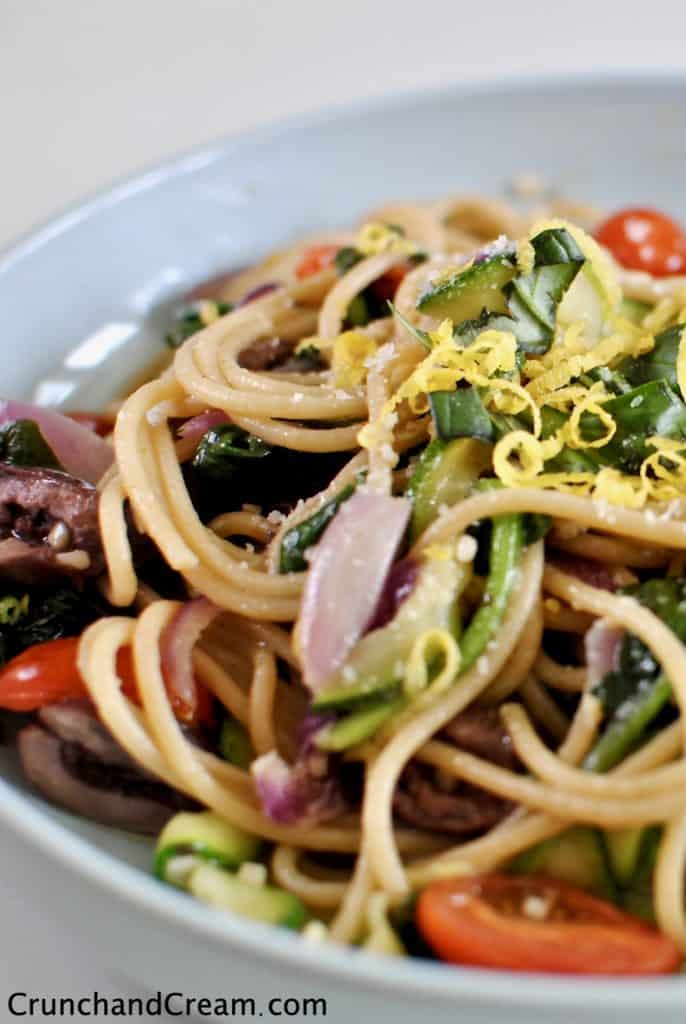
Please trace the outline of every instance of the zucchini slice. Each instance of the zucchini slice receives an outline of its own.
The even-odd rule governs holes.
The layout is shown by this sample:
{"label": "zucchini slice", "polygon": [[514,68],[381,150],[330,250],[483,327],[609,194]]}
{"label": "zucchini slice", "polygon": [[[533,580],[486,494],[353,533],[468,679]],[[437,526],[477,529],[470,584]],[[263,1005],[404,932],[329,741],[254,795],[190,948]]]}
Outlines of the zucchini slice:
{"label": "zucchini slice", "polygon": [[615,884],[607,862],[602,836],[598,830],[580,825],[572,828],[521,853],[510,863],[509,870],[515,874],[542,874],[570,883],[611,901],[615,901],[617,896]]}
{"label": "zucchini slice", "polygon": [[197,866],[190,875],[188,885],[189,891],[196,899],[218,909],[232,912],[262,922],[297,930],[304,925],[306,918],[305,907],[295,895],[277,887],[252,885],[240,880],[230,873],[214,865],[206,863]]}
{"label": "zucchini slice", "polygon": [[235,827],[212,812],[206,811],[197,813],[185,812],[178,813],[170,820],[161,833],[157,842],[154,873],[159,879],[180,888],[185,888],[190,874],[198,864],[203,861],[220,865],[226,868],[236,868],[246,861],[256,859],[261,847],[260,839]]}
{"label": "zucchini slice", "polygon": [[374,735],[382,725],[405,706],[405,701],[401,696],[385,700],[383,696],[367,705],[354,710],[318,734],[316,744],[320,749],[333,752],[339,752],[360,744]]}
{"label": "zucchini slice", "polygon": [[438,515],[442,505],[451,506],[464,499],[479,476],[491,466],[491,445],[480,440],[464,437],[449,441],[445,441],[438,438],[429,443],[418,461],[405,494],[414,503],[410,527],[410,541],[414,542]]}
{"label": "zucchini slice", "polygon": [[437,317],[448,317],[455,323],[478,318],[484,309],[497,313],[507,313],[507,305],[502,289],[515,277],[516,267],[513,257],[506,254],[500,254],[468,266],[444,278],[434,281],[420,297],[417,306],[421,312]]}
{"label": "zucchini slice", "polygon": [[647,830],[644,826],[604,832],[604,838],[610,867],[617,882],[621,886],[629,886],[636,873],[645,841]]}
{"label": "zucchini slice", "polygon": [[228,762],[243,770],[247,770],[255,756],[250,738],[246,730],[240,722],[233,718],[227,717],[222,724],[218,743],[221,756]]}
{"label": "zucchini slice", "polygon": [[354,649],[344,668],[333,677],[328,688],[319,694],[313,704],[313,709],[317,711],[330,710],[359,709],[360,703],[374,697],[390,701],[398,696],[406,660],[417,638],[429,629],[443,629],[455,634],[457,628],[456,601],[469,580],[469,571],[466,566],[452,559],[444,561],[429,559],[422,565],[419,578],[412,593],[405,600],[390,623],[369,633],[361,639]]}

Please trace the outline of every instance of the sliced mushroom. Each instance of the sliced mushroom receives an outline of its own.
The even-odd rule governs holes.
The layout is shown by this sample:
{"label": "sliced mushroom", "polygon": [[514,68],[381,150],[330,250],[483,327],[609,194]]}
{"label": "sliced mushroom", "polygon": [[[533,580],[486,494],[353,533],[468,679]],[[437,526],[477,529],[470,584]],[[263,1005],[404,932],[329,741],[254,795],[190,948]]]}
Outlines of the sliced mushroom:
{"label": "sliced mushroom", "polygon": [[140,771],[125,750],[117,743],[95,715],[91,704],[87,701],[73,700],[46,706],[38,712],[38,721],[65,743],[77,744],[87,753],[107,765],[116,765]]}
{"label": "sliced mushroom", "polygon": [[81,780],[65,765],[62,754],[63,743],[57,737],[38,726],[28,726],[19,735],[19,751],[23,770],[28,780],[49,800],[82,817],[103,824],[145,834],[156,834],[173,814],[174,809],[152,799],[134,796],[113,790],[105,790]]}
{"label": "sliced mushroom", "polygon": [[497,708],[474,707],[464,710],[443,728],[442,736],[450,740],[457,747],[509,770],[515,770],[518,764],[510,736],[501,723],[500,716]]}
{"label": "sliced mushroom", "polygon": [[[500,822],[512,810],[512,804],[480,788],[459,780],[446,779],[429,766],[412,761],[404,771],[394,797],[394,809],[400,819],[421,828],[446,834],[472,835],[488,830]],[[503,727],[496,708],[468,708],[446,725],[441,734],[441,738],[448,740],[459,748],[507,769],[513,770],[519,765],[509,736]]]}
{"label": "sliced mushroom", "polygon": [[45,583],[61,575],[98,575],[105,566],[98,524],[98,493],[95,487],[63,472],[33,467],[18,467],[2,463],[0,467],[0,578],[11,579],[27,585]]}
{"label": "sliced mushroom", "polygon": [[510,803],[468,783],[458,782],[453,792],[446,792],[442,780],[438,781],[432,768],[412,762],[405,770],[394,798],[394,810],[403,821],[425,830],[454,835],[473,835],[487,830],[499,823],[513,807]]}
{"label": "sliced mushroom", "polygon": [[196,807],[194,802],[137,765],[112,737],[96,716],[93,706],[87,701],[68,701],[43,708],[38,715],[39,724],[27,725],[18,735],[18,749],[24,774],[40,793],[52,802],[90,820],[144,834],[156,834],[176,811]]}
{"label": "sliced mushroom", "polygon": [[283,363],[292,353],[295,343],[276,337],[263,339],[258,339],[240,353],[238,361],[241,367],[254,372],[269,370]]}

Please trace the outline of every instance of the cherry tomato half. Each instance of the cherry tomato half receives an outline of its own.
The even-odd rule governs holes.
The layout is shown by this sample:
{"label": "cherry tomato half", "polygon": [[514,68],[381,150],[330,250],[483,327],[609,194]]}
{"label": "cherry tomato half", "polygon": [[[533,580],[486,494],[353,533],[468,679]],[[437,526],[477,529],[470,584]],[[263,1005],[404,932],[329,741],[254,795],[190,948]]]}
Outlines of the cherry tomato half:
{"label": "cherry tomato half", "polygon": [[410,262],[404,262],[393,267],[374,282],[371,286],[377,297],[384,301],[393,300],[396,291],[407,273],[411,268]]}
{"label": "cherry tomato half", "polygon": [[661,212],[648,209],[627,209],[618,212],[602,224],[596,233],[596,239],[610,250],[619,263],[629,269],[642,270],[656,276],[667,276],[686,272],[686,234],[679,224]]}
{"label": "cherry tomato half", "polygon": [[613,906],[565,883],[544,877],[498,875],[494,874],[459,878],[433,883],[422,892],[417,902],[416,919],[422,935],[441,959],[458,964],[523,971],[603,975],[647,975],[671,973],[677,971],[682,960],[679,949],[671,939]]}
{"label": "cherry tomato half", "polygon": [[32,711],[62,700],[88,697],[86,688],[76,668],[76,652],[79,638],[63,638],[46,642],[27,649],[4,666],[0,673],[0,706],[13,711]]}
{"label": "cherry tomato half", "polygon": [[[70,699],[87,699],[90,695],[77,669],[78,636],[48,641],[31,647],[7,663],[0,671],[0,707],[17,712],[30,712],[51,704]],[[178,718],[189,725],[198,722],[210,725],[213,721],[213,697],[204,686],[197,685],[197,703],[194,709],[177,708],[173,699],[172,706]],[[127,646],[120,649],[117,656],[117,673],[122,681],[122,693],[135,703],[139,702],[131,648]]]}
{"label": "cherry tomato half", "polygon": [[295,270],[296,276],[301,279],[309,277],[326,269],[334,264],[335,257],[340,248],[340,245],[330,244],[322,244],[312,246],[305,251]]}

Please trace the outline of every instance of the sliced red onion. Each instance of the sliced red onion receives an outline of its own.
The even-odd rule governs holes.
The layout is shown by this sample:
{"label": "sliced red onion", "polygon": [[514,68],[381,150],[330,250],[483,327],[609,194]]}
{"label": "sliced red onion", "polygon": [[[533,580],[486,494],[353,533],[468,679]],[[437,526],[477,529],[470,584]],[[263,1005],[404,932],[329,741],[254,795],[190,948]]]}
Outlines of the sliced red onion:
{"label": "sliced red onion", "polygon": [[587,687],[591,689],[597,685],[608,672],[616,671],[619,665],[619,659],[621,647],[625,631],[618,627],[613,626],[603,619],[597,619],[586,632],[584,642],[587,670]]}
{"label": "sliced red onion", "polygon": [[163,632],[160,641],[160,654],[162,671],[171,701],[178,718],[185,721],[192,721],[197,705],[197,688],[194,675],[192,656],[194,646],[203,632],[217,616],[221,610],[205,598],[197,598],[185,604],[175,614]]}
{"label": "sliced red onion", "polygon": [[347,806],[340,784],[334,757],[318,750],[315,743],[317,734],[329,725],[331,718],[309,714],[304,721],[301,733],[301,749],[294,764],[290,765],[274,750],[255,760],[251,766],[251,771],[263,812],[270,819],[281,824],[315,824],[329,820],[343,813]]}
{"label": "sliced red onion", "polygon": [[19,419],[29,419],[38,424],[45,439],[66,471],[70,474],[95,485],[110,466],[114,456],[112,446],[92,431],[67,416],[50,409],[36,405],[8,400],[0,400],[0,425]]}
{"label": "sliced red onion", "polygon": [[251,289],[242,296],[238,304],[241,307],[259,299],[276,290],[281,286],[279,282],[266,282]]}
{"label": "sliced red onion", "polygon": [[579,557],[555,555],[555,564],[564,572],[595,588],[614,592],[618,590],[619,586],[615,578],[614,570],[603,563]]}
{"label": "sliced red onion", "polygon": [[408,499],[358,491],[341,507],[313,552],[303,594],[297,633],[305,686],[314,694],[323,689],[330,678],[340,668],[372,619],[410,515],[411,505]]}
{"label": "sliced red onion", "polygon": [[210,409],[192,418],[185,421],[178,429],[178,435],[181,439],[186,440],[192,443],[198,443],[207,431],[221,424],[229,422],[229,418],[222,410]]}
{"label": "sliced red onion", "polygon": [[367,627],[366,632],[383,627],[393,619],[399,608],[412,592],[419,576],[420,564],[414,559],[409,557],[401,560],[394,565],[388,575],[387,580],[372,618]]}

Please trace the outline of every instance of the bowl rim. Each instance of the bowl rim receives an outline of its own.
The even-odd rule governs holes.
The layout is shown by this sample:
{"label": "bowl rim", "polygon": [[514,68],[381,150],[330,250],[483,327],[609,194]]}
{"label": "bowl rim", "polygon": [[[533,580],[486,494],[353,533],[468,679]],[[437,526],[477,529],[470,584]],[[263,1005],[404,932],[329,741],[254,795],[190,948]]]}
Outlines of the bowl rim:
{"label": "bowl rim", "polygon": [[[653,979],[582,978],[451,967],[427,960],[385,958],[348,948],[308,943],[295,934],[206,908],[86,840],[19,791],[7,780],[0,776],[0,819],[67,867],[123,901],[214,943],[231,946],[299,974],[307,973],[374,992],[391,992],[414,1002],[428,998],[458,1005],[461,997],[485,1006],[590,1009],[605,1004],[615,1009],[682,1009],[686,1002],[686,979],[676,976]],[[106,208],[219,161],[253,143],[269,142],[290,131],[312,131],[330,122],[414,105],[514,93],[525,96],[547,91],[590,93],[599,88],[617,90],[618,97],[633,89],[651,92],[669,87],[686,97],[686,72],[677,65],[595,71],[503,75],[486,80],[479,77],[446,85],[396,91],[389,95],[345,102],[275,120],[195,147],[120,178],[65,207],[0,250],[0,276],[40,248]]]}

